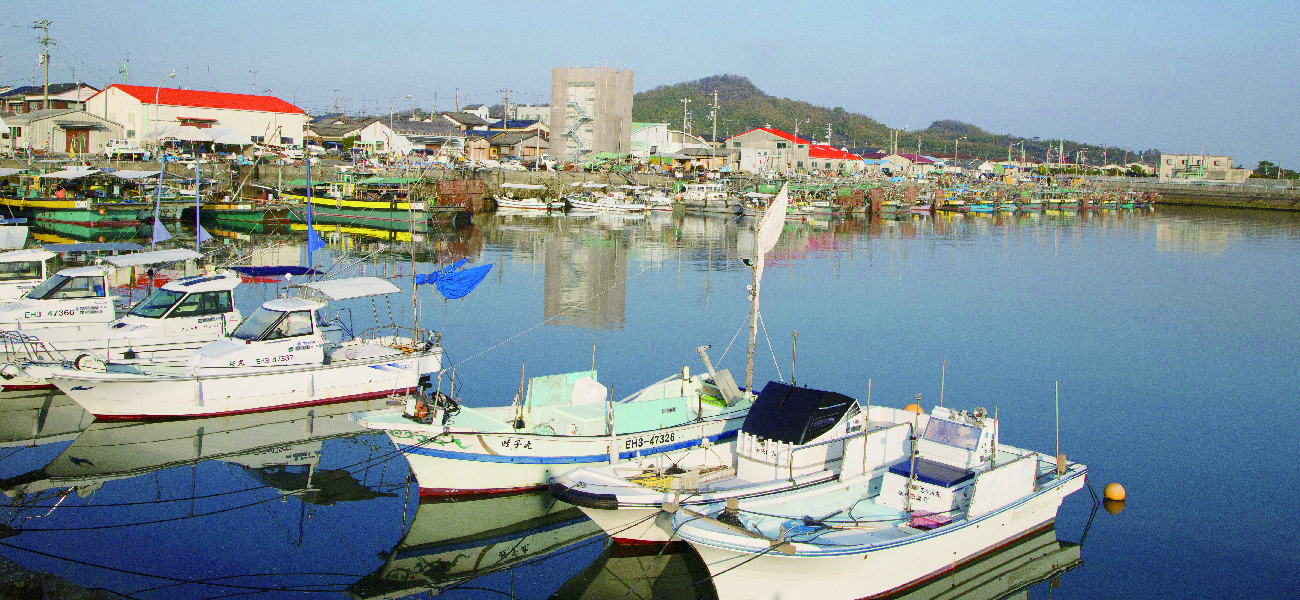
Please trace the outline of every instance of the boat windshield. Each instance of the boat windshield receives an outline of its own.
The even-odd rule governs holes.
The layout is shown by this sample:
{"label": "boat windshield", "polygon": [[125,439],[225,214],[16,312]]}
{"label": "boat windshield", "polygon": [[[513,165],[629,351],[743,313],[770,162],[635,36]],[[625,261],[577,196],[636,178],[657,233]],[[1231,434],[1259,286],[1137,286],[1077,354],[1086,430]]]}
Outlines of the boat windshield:
{"label": "boat windshield", "polygon": [[160,318],[186,294],[182,292],[163,289],[159,289],[143,301],[136,305],[128,314],[134,316],[149,318]]}
{"label": "boat windshield", "polygon": [[6,262],[0,263],[0,281],[27,280],[39,278],[41,273],[41,261],[20,261],[16,262]]}
{"label": "boat windshield", "polygon": [[234,338],[254,341],[261,340],[270,340],[303,335],[310,335],[313,331],[310,311],[301,311],[285,312],[270,310],[263,307],[256,311],[242,322],[230,336]]}
{"label": "boat windshield", "polygon": [[26,298],[39,300],[46,299],[60,299],[83,298],[105,297],[104,277],[100,276],[83,276],[71,277],[60,275],[55,275],[39,285],[26,295]]}
{"label": "boat windshield", "polygon": [[976,450],[981,432],[980,428],[939,419],[933,417],[926,428],[924,439],[969,450]]}

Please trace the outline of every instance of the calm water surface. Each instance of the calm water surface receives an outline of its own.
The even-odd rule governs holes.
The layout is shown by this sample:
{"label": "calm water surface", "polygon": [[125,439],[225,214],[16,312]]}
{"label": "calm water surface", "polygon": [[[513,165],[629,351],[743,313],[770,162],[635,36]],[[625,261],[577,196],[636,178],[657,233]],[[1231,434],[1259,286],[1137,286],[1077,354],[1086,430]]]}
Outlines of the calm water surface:
{"label": "calm water surface", "polygon": [[[1130,497],[1121,514],[1096,513],[1087,490],[1068,498],[1051,530],[920,589],[912,597],[992,597],[1015,592],[1034,598],[1288,598],[1300,587],[1300,510],[1291,495],[1298,474],[1295,418],[1300,359],[1300,215],[1162,208],[1154,212],[914,217],[901,221],[789,222],[765,274],[755,380],[782,379],[899,407],[921,393],[924,404],[997,409],[1006,443],[1047,452],[1055,450],[1055,386],[1060,388],[1061,452],[1090,466],[1094,488],[1120,481]],[[542,495],[420,503],[406,465],[386,438],[357,431],[345,414],[383,403],[357,404],[234,418],[126,425],[96,423],[63,396],[26,392],[0,397],[1,555],[26,567],[135,598],[304,597],[603,598],[712,597],[704,565],[690,549],[649,556],[607,545],[589,520]],[[463,230],[436,232],[418,240],[417,272],[462,259],[496,265],[483,285],[463,300],[447,301],[420,289],[418,323],[437,330],[456,370],[456,394],[471,406],[509,403],[523,369],[530,376],[597,368],[619,398],[685,367],[704,369],[694,348],[705,344],[718,365],[743,374],[749,271],[736,258],[752,237],[750,220],[663,215],[629,218],[497,214]],[[392,252],[368,256],[386,236],[400,253],[410,250],[403,234],[337,230],[328,259],[361,260],[351,272],[409,277],[410,263]],[[409,295],[349,307],[356,324],[413,320]],[[245,313],[277,292],[276,284],[249,285],[239,302]],[[293,235],[227,233],[227,243],[298,242]]]}

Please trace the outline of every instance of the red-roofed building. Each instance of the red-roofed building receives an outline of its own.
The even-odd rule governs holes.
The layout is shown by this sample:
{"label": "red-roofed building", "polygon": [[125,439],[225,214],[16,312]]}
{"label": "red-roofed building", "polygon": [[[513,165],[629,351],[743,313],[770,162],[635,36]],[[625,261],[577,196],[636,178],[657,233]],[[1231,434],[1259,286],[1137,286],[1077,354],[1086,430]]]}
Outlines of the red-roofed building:
{"label": "red-roofed building", "polygon": [[732,150],[737,161],[739,169],[754,173],[772,172],[781,173],[790,173],[808,169],[810,141],[778,129],[763,127],[753,129],[727,139],[726,148]]}
{"label": "red-roofed building", "polygon": [[150,133],[166,127],[185,125],[201,128],[226,128],[248,136],[252,142],[276,145],[302,144],[307,118],[304,110],[276,97],[254,95],[114,84],[86,100],[86,111],[121,124],[127,139],[136,140],[146,139]]}
{"label": "red-roofed building", "polygon": [[808,153],[809,163],[809,170],[815,171],[820,170],[834,171],[839,173],[858,172],[864,170],[865,162],[861,156],[846,151],[829,145],[815,143],[810,145]]}

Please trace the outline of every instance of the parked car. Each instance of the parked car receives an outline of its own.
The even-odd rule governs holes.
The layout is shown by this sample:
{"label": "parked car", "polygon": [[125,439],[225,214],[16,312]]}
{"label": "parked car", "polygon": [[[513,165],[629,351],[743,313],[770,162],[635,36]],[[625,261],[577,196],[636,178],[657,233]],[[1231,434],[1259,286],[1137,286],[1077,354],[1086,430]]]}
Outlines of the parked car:
{"label": "parked car", "polygon": [[138,147],[132,141],[124,139],[111,139],[105,144],[104,153],[107,159],[114,160],[128,159],[137,160],[148,160],[150,156],[149,152]]}

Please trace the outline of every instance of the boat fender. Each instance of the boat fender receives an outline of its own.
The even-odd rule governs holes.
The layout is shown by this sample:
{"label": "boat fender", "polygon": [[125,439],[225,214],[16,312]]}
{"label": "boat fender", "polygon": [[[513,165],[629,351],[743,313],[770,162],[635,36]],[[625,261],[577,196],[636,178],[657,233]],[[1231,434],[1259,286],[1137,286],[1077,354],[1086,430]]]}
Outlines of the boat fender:
{"label": "boat fender", "polygon": [[13,363],[8,363],[1,367],[0,368],[0,377],[6,380],[11,380],[18,376],[22,371]]}

